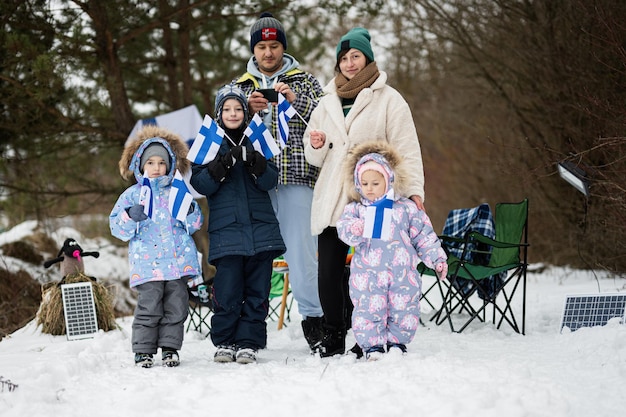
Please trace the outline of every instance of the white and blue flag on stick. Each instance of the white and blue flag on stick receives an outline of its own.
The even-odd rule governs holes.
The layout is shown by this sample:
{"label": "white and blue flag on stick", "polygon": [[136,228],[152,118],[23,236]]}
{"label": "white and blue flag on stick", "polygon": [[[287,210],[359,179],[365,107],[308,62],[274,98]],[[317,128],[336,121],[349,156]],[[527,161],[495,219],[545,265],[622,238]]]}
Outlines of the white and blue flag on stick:
{"label": "white and blue flag on stick", "polygon": [[277,107],[278,117],[278,140],[280,147],[285,149],[289,134],[289,128],[288,123],[293,117],[297,112],[280,92],[278,95],[278,103]]}
{"label": "white and blue flag on stick", "polygon": [[393,190],[390,190],[388,194],[379,200],[367,207],[364,222],[364,226],[363,237],[375,239],[389,240],[391,236],[391,227],[393,200]]}
{"label": "white and blue flag on stick", "polygon": [[[153,125],[167,129],[179,135],[190,148],[201,127],[203,120],[199,110],[194,104],[186,107],[167,113],[143,119],[137,121],[133,129],[130,133],[126,141],[125,146],[129,144],[140,129],[149,125]],[[189,182],[191,171],[188,171],[184,178],[194,198],[204,198],[204,196],[195,191]]]}
{"label": "white and blue flag on stick", "polygon": [[149,179],[147,177],[143,177],[143,180],[140,192],[139,203],[144,206],[144,212],[150,219],[154,220],[156,213],[154,209],[154,199]]}
{"label": "white and blue flag on stick", "polygon": [[188,153],[187,157],[192,163],[203,165],[213,160],[217,154],[223,139],[225,132],[209,115],[205,115],[202,125]]}
{"label": "white and blue flag on stick", "polygon": [[185,222],[188,212],[193,200],[193,197],[181,173],[177,169],[171,185],[169,197],[169,210],[173,217],[180,221]]}
{"label": "white and blue flag on stick", "polygon": [[250,140],[255,150],[264,155],[267,160],[279,154],[280,150],[273,137],[263,122],[258,113],[256,113],[244,133]]}

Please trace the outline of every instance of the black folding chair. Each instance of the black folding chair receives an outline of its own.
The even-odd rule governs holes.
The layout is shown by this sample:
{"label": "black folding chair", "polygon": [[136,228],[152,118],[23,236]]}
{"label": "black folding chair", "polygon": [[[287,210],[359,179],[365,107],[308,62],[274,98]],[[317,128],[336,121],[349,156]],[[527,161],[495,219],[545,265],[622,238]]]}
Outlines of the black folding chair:
{"label": "black folding chair", "polygon": [[197,287],[193,289],[188,288],[189,297],[188,316],[188,321],[186,331],[187,333],[190,329],[200,333],[207,337],[208,337],[211,329],[210,324],[210,319],[213,312],[212,291],[212,282],[205,282],[206,290],[208,294],[208,301],[203,302],[200,298]]}

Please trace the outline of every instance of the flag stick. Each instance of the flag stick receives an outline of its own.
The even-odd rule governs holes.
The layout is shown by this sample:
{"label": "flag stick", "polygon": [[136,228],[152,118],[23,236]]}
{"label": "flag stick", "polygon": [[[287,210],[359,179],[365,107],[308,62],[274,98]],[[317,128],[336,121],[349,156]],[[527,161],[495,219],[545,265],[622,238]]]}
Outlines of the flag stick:
{"label": "flag stick", "polygon": [[[308,129],[309,126],[306,120],[301,116],[297,110],[296,109],[295,113],[305,125]],[[294,109],[295,111],[295,108]]]}
{"label": "flag stick", "polygon": [[227,135],[224,131],[224,136],[230,141],[233,146],[238,146],[228,135],[228,133]]}

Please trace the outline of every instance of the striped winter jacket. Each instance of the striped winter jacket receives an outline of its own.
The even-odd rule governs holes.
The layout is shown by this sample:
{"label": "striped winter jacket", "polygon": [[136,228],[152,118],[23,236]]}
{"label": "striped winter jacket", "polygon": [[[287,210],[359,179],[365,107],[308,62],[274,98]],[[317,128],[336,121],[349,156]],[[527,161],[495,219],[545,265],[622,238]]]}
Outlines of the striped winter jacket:
{"label": "striped winter jacket", "polygon": [[[308,121],[311,115],[323,93],[322,88],[318,81],[313,75],[298,68],[299,64],[297,60],[288,54],[283,54],[283,67],[271,77],[263,75],[258,69],[253,56],[247,64],[247,72],[234,81],[248,96],[256,89],[263,88],[272,88],[276,82],[283,82],[289,85],[296,95],[296,100],[291,104],[301,117]],[[306,185],[313,188],[320,169],[309,164],[305,159],[302,138],[307,125],[296,115],[289,122],[289,134],[287,146],[273,161],[279,170],[279,184],[285,184]],[[277,107],[269,105],[270,112],[266,114],[260,113],[274,138],[277,138]]]}

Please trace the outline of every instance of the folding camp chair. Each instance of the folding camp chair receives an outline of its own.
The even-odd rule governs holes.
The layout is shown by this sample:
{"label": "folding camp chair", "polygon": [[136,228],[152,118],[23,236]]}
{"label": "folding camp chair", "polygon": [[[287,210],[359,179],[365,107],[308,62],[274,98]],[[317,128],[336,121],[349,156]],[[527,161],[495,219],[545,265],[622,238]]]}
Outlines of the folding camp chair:
{"label": "folding camp chair", "polygon": [[212,296],[212,280],[209,282],[205,282],[209,296],[209,302],[204,302],[200,300],[197,288],[192,289],[188,289],[189,296],[188,317],[186,332],[192,329],[202,334],[207,338],[211,330],[210,323],[210,317],[213,311]]}
{"label": "folding camp chair", "polygon": [[[495,239],[474,231],[467,232],[461,247],[463,251],[459,257],[452,255],[449,262],[450,269],[448,274],[449,286],[437,280],[443,304],[438,313],[438,324],[447,319],[452,331],[461,332],[475,319],[485,322],[485,313],[487,306],[492,306],[492,322],[499,329],[503,322],[508,323],[515,332],[525,334],[526,285],[528,236],[528,199],[516,203],[497,203],[495,214]],[[520,307],[514,308],[514,297],[521,285],[522,298]],[[463,316],[466,321],[456,330],[453,319]],[[519,324],[514,310],[521,310],[521,321]],[[485,266],[484,261],[488,253],[490,259]],[[452,316],[457,308],[462,314]],[[451,238],[458,242],[459,238]],[[469,286],[462,285],[469,282]]]}
{"label": "folding camp chair", "polygon": [[273,261],[273,273],[271,278],[271,282],[268,311],[268,319],[278,322],[278,331],[286,326],[285,321],[290,321],[290,313],[293,302],[293,298],[289,283],[289,269],[287,264],[281,256]]}
{"label": "folding camp chair", "polygon": [[[495,238],[495,231],[492,213],[488,204],[484,203],[476,207],[450,210],[443,229],[443,234],[439,237],[448,257],[449,272],[454,271],[457,261],[462,254],[466,235],[470,232],[476,232],[491,238]],[[438,284],[435,279],[421,297],[421,301],[425,302],[437,313],[431,317],[430,321],[437,320],[436,324],[441,324],[440,316],[442,311],[430,300],[429,296],[437,297]],[[481,244],[475,249],[479,249],[481,253],[472,252],[470,255],[473,262],[486,265],[489,260],[491,246]],[[458,277],[455,284],[459,290],[466,292],[472,291],[473,282]],[[428,271],[424,264],[420,264],[417,270],[428,275],[435,275],[433,270]],[[471,305],[460,304],[462,308],[467,309],[472,314]],[[449,281],[443,281],[441,285],[447,286]]]}

